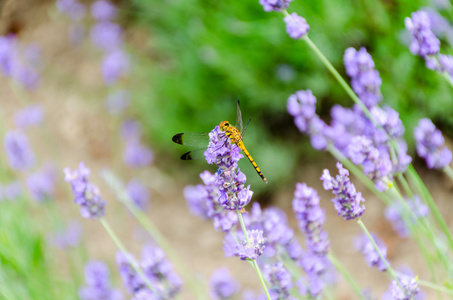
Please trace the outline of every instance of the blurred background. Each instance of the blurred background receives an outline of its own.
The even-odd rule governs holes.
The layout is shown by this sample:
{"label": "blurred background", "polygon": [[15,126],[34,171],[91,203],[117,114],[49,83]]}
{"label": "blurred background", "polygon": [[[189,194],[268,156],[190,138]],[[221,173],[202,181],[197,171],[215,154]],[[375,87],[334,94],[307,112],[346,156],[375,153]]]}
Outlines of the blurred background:
{"label": "blurred background", "polygon": [[[172,142],[171,137],[178,132],[208,132],[225,119],[234,123],[236,116],[236,101],[240,99],[244,124],[251,118],[244,142],[270,183],[265,185],[247,160],[242,160],[239,164],[254,192],[253,201],[258,201],[263,207],[276,206],[287,212],[290,224],[297,232],[297,223],[291,210],[295,182],[305,182],[319,191],[327,216],[326,228],[332,241],[332,248],[364,288],[369,287],[376,296],[386,290],[389,283],[386,275],[368,267],[353,246],[354,236],[360,232],[358,227],[337,217],[330,201],[331,195],[323,190],[319,179],[324,168],[333,170],[335,161],[326,153],[313,150],[307,137],[298,132],[285,108],[288,96],[298,90],[311,89],[318,100],[317,112],[328,122],[330,108],[335,104],[352,107],[351,100],[305,43],[290,39],[285,31],[282,14],[264,12],[257,0],[249,1],[138,0],[113,2],[119,10],[114,22],[122,28],[123,50],[129,57],[127,72],[113,84],[106,83],[103,71],[104,53],[94,46],[89,30],[96,24],[89,11],[92,1],[80,1],[88,9],[83,17],[70,18],[58,9],[55,0],[2,0],[1,4],[0,35],[15,35],[23,48],[34,47],[39,50],[39,82],[32,89],[22,88],[5,75],[0,82],[1,134],[16,127],[14,113],[32,104],[40,104],[44,112],[43,124],[27,131],[38,165],[51,164],[55,167],[56,188],[52,196],[52,209],[64,223],[74,219],[82,224],[83,259],[101,259],[109,265],[114,285],[122,286],[115,264],[116,247],[98,222],[82,218],[73,202],[69,185],[65,183],[62,171],[64,167],[76,168],[81,160],[92,170],[92,182],[99,186],[107,204],[106,218],[135,255],[149,239],[102,180],[99,171],[109,168],[125,182],[138,177],[150,191],[148,216],[168,239],[197,278],[208,278],[216,268],[226,266],[244,287],[259,291],[259,283],[250,267],[236,258],[225,258],[222,248],[223,233],[215,231],[211,223],[190,215],[183,196],[184,186],[202,184],[198,174],[207,169],[216,172],[203,160],[182,162],[179,158],[187,149]],[[343,53],[349,47],[365,47],[372,56],[382,79],[383,103],[397,110],[406,128],[406,138],[414,164],[436,199],[441,211],[447,211],[452,187],[441,174],[426,170],[424,163],[415,156],[412,131],[419,118],[429,117],[443,133],[449,145],[453,132],[451,86],[436,73],[427,69],[422,59],[411,54],[408,48],[410,38],[404,27],[404,18],[422,8],[444,17],[436,32],[442,43],[442,53],[450,54],[453,41],[452,10],[449,1],[346,1],[325,0],[321,1],[293,1],[288,10],[305,17],[310,27],[309,35],[344,78]],[[84,283],[81,274],[73,281],[67,252],[49,246],[47,237],[53,225],[48,206],[31,200],[19,208],[12,202],[2,201],[0,226],[19,239],[7,250],[3,250],[0,281],[17,284],[22,299],[33,299],[33,288],[41,284],[34,278],[45,269],[49,278],[55,277],[62,286],[54,293],[66,299],[75,299],[77,284]],[[389,260],[395,265],[408,265],[422,278],[425,270],[411,241],[398,238],[383,216],[384,205],[357,182],[367,201],[364,222],[387,243]],[[120,132],[124,120],[136,120],[142,127],[141,143],[152,149],[153,163],[131,169],[122,161],[126,146]],[[129,107],[117,111],[110,109],[104,99],[117,90],[128,90]],[[2,157],[2,185],[17,178],[23,185],[27,174],[10,170]],[[335,291],[336,299],[353,299],[349,286],[340,278]],[[81,271],[84,262],[82,258],[75,270]],[[182,299],[194,297],[185,290]],[[30,199],[25,188],[21,198]],[[298,232],[300,243],[304,237]],[[18,262],[10,262],[17,255]],[[20,282],[27,277],[27,285]]]}

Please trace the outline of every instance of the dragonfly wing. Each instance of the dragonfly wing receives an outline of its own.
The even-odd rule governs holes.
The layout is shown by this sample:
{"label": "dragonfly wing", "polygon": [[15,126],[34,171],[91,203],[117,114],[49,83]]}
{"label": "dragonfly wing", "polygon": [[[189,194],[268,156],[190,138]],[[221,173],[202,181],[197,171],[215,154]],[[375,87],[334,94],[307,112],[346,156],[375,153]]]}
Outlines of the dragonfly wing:
{"label": "dragonfly wing", "polygon": [[236,124],[235,124],[237,129],[238,129],[241,133],[243,129],[242,116],[240,106],[240,102],[238,99],[237,105],[237,109]]}
{"label": "dragonfly wing", "polygon": [[204,153],[206,149],[197,149],[199,150],[195,150],[184,153],[181,157],[181,160],[192,160],[205,158]]}
{"label": "dragonfly wing", "polygon": [[210,134],[206,133],[188,132],[186,133],[181,133],[177,134],[172,137],[172,141],[178,144],[194,147],[207,147],[209,143],[209,135]]}

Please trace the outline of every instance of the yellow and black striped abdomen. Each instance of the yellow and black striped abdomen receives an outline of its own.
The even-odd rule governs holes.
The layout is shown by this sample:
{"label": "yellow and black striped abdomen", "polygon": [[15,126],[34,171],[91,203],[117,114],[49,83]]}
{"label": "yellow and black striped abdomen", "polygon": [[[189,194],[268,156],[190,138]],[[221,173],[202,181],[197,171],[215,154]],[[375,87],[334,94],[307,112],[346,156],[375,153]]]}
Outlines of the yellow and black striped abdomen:
{"label": "yellow and black striped abdomen", "polygon": [[245,147],[244,143],[241,141],[240,140],[237,144],[238,147],[242,150],[253,166],[258,174],[262,179],[266,184],[268,182],[266,178],[264,176],[257,164],[251,156]]}

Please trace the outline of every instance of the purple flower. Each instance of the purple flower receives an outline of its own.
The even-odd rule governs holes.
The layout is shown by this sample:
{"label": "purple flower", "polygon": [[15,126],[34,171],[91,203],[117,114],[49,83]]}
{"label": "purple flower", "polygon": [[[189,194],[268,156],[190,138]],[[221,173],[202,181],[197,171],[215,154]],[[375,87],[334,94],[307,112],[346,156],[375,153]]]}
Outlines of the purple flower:
{"label": "purple flower", "polygon": [[337,197],[331,200],[333,201],[339,216],[340,214],[345,220],[358,219],[363,215],[365,208],[361,203],[365,201],[360,192],[357,192],[354,185],[350,182],[349,175],[349,171],[343,167],[341,163],[337,162],[337,166],[339,173],[335,178],[330,175],[329,171],[325,169],[321,178],[325,190],[332,190],[332,193]]}
{"label": "purple flower", "polygon": [[10,167],[14,170],[24,171],[30,168],[34,165],[35,159],[34,155],[29,145],[28,138],[23,132],[19,131],[8,131],[5,136],[4,142],[4,146]]}
{"label": "purple flower", "polygon": [[[385,212],[385,216],[388,221],[392,224],[393,229],[397,232],[400,237],[405,238],[409,236],[410,232],[408,227],[402,217],[403,212],[404,208],[400,203],[395,201],[391,205],[386,208]],[[429,210],[428,206],[421,201],[419,196],[415,195],[413,199],[406,198],[406,202],[408,206],[412,212],[410,219],[409,217],[410,222],[415,223],[418,219],[423,218],[428,216]]]}
{"label": "purple flower", "polygon": [[126,90],[119,90],[109,94],[105,100],[105,106],[107,111],[111,114],[117,115],[124,111],[129,105],[131,97],[129,92]]}
{"label": "purple flower", "polygon": [[116,49],[118,50],[111,51],[104,57],[101,68],[102,73],[105,84],[110,86],[114,84],[128,73],[130,69],[130,64],[129,57],[122,49]]}
{"label": "purple flower", "polygon": [[141,266],[145,275],[151,282],[158,292],[161,299],[173,299],[181,289],[182,282],[178,275],[174,272],[173,267],[169,260],[167,259],[163,250],[155,245],[149,244],[142,248],[142,257]]}
{"label": "purple flower", "polygon": [[151,149],[144,145],[139,141],[135,140],[131,140],[126,143],[125,147],[126,147],[123,153],[123,159],[124,163],[131,167],[136,168],[144,167],[148,166],[152,163],[154,159],[154,155]]}
{"label": "purple flower", "polygon": [[[387,270],[385,263],[381,259],[378,253],[374,247],[372,243],[365,234],[364,234],[356,239],[355,244],[355,248],[360,251],[365,257],[365,259],[370,267],[376,267],[382,272]],[[384,243],[384,242],[379,239],[375,234],[372,234],[372,237],[379,249],[384,258],[386,258],[387,248]],[[390,263],[387,261],[389,265]]]}
{"label": "purple flower", "polygon": [[12,201],[17,199],[23,192],[23,188],[20,182],[16,180],[16,181],[9,182],[8,184],[4,185],[3,189],[3,193],[4,199]]}
{"label": "purple flower", "polygon": [[90,35],[93,45],[102,50],[110,52],[120,48],[123,44],[122,35],[123,33],[122,29],[118,24],[107,21],[98,23],[91,28]]}
{"label": "purple flower", "polygon": [[126,188],[126,190],[133,204],[138,208],[142,210],[146,210],[149,206],[150,191],[148,189],[145,185],[138,180],[136,179],[132,179],[128,184]]}
{"label": "purple flower", "polygon": [[48,243],[53,246],[60,247],[58,248],[62,249],[77,247],[80,243],[82,231],[82,227],[80,223],[76,221],[71,221],[64,227],[53,233],[48,236]]}
{"label": "purple flower", "polygon": [[264,276],[270,284],[269,287],[273,294],[273,299],[286,299],[290,299],[290,291],[293,286],[291,279],[291,275],[288,270],[284,267],[282,262],[276,262],[273,266],[265,265],[263,270]]}
{"label": "purple flower", "polygon": [[417,296],[420,292],[418,284],[418,277],[412,277],[404,275],[405,276],[398,276],[398,280],[402,287],[400,287],[396,281],[392,279],[391,285],[390,283],[389,290],[383,295],[384,299],[400,300],[404,300],[417,299]]}
{"label": "purple flower", "polygon": [[307,275],[307,284],[299,281],[297,283],[301,295],[306,295],[314,299],[318,297],[321,292],[327,281],[326,277],[331,270],[329,270],[330,264],[329,259],[325,256],[320,256],[313,253],[309,251],[303,254],[298,264],[303,268]]}
{"label": "purple flower", "polygon": [[74,194],[74,203],[80,205],[80,210],[82,217],[86,218],[95,219],[99,219],[104,215],[105,211],[105,201],[101,198],[99,189],[88,181],[88,178],[90,174],[90,170],[86,168],[83,162],[81,162],[78,169],[72,171],[68,168],[64,168],[65,177],[65,181],[70,183]]}
{"label": "purple flower", "polygon": [[211,276],[210,281],[210,299],[216,299],[223,300],[232,298],[236,294],[239,292],[240,286],[238,282],[230,275],[229,271],[225,268],[221,268],[216,270]]}
{"label": "purple flower", "polygon": [[57,8],[59,12],[65,15],[74,21],[78,21],[82,19],[85,15],[86,11],[86,7],[83,4],[76,0],[57,0],[56,3]]}
{"label": "purple flower", "polygon": [[199,175],[204,183],[204,185],[188,186],[184,189],[184,195],[191,213],[203,219],[207,219],[209,218],[213,219],[215,229],[225,232],[229,232],[238,221],[237,216],[235,212],[225,210],[217,201],[218,197],[216,185],[216,175],[211,174],[209,171],[205,171]]}
{"label": "purple flower", "polygon": [[329,242],[327,232],[323,230],[323,225],[325,221],[325,214],[323,208],[322,210],[319,204],[320,200],[316,190],[308,186],[304,183],[297,183],[293,201],[292,200],[293,209],[296,215],[296,219],[298,220],[300,230],[306,234],[306,244],[310,251],[317,255],[325,256],[329,250]]}
{"label": "purple flower", "polygon": [[296,13],[292,13],[291,15],[285,16],[284,21],[286,24],[286,30],[289,36],[294,39],[298,39],[305,35],[308,31],[310,27],[304,18],[300,16]]}
{"label": "purple flower", "polygon": [[440,72],[445,72],[449,74],[451,78],[452,76],[453,78],[453,58],[451,55],[447,55],[439,54],[438,57],[439,64],[439,68],[438,68]]}
{"label": "purple flower", "polygon": [[236,171],[238,161],[245,156],[239,153],[240,149],[237,145],[232,143],[230,139],[217,126],[209,133],[210,141],[208,147],[204,154],[208,163],[214,163],[219,167],[219,171],[216,174],[216,180],[215,184],[218,189],[218,202],[222,205],[224,209],[233,211],[240,210],[246,206],[250,201],[253,193],[250,189],[250,185],[245,188],[246,177],[239,169]]}
{"label": "purple flower", "polygon": [[50,198],[54,192],[55,186],[55,170],[51,167],[41,169],[40,171],[34,173],[27,176],[27,186],[31,195],[33,199],[39,202],[45,201],[50,199]]}
{"label": "purple flower", "polygon": [[0,69],[3,73],[6,76],[10,76],[13,63],[14,58],[15,60],[16,52],[16,40],[15,36],[11,35],[9,36],[0,36]]}
{"label": "purple flower", "polygon": [[41,124],[43,120],[43,110],[42,106],[37,104],[38,105],[31,105],[15,113],[14,118],[16,125],[17,126],[23,129],[33,126],[37,126]]}
{"label": "purple flower", "polygon": [[109,21],[116,18],[117,14],[117,9],[111,2],[104,0],[96,0],[91,6],[91,13],[94,19],[98,21]]}
{"label": "purple flower", "polygon": [[266,12],[275,11],[280,11],[284,10],[288,8],[289,4],[292,0],[260,0],[259,3],[259,4],[263,6],[263,7]]}
{"label": "purple flower", "polygon": [[121,126],[120,133],[122,137],[126,142],[131,141],[139,141],[141,137],[142,131],[142,130],[141,126],[139,122],[134,120],[126,120],[122,122]]}
{"label": "purple flower", "polygon": [[109,274],[107,266],[103,262],[99,261],[91,261],[85,265],[85,273],[86,285],[80,288],[79,289],[79,295],[80,299],[85,300],[96,300],[100,299],[107,300],[119,300],[123,299],[122,293],[117,289],[112,289],[109,279]]}
{"label": "purple flower", "polygon": [[430,119],[424,118],[426,119],[420,119],[417,126],[414,130],[414,135],[416,143],[416,147],[418,155],[426,160],[428,168],[435,169],[440,169],[450,164],[452,157],[452,153],[444,144],[444,139],[440,130],[437,129]]}
{"label": "purple flower", "polygon": [[354,91],[366,107],[370,108],[377,105],[382,99],[380,88],[382,81],[379,75],[379,72],[375,70],[375,66],[371,56],[367,52],[365,48],[361,48],[358,52],[353,48],[349,48],[345,50],[344,59],[344,63],[346,70],[346,72],[351,79],[351,85]]}
{"label": "purple flower", "polygon": [[134,269],[131,264],[130,259],[134,264],[138,265],[135,259],[132,255],[128,253],[126,254],[118,251],[116,257],[116,263],[125,288],[130,294],[135,294],[142,290],[146,290],[146,286],[144,281],[138,274]]}
{"label": "purple flower", "polygon": [[311,137],[311,142],[313,147],[318,150],[326,149],[327,141],[324,136],[323,132],[326,126],[326,125],[319,117],[316,113],[316,99],[310,90],[305,91],[301,90],[292,95],[288,98],[287,109],[289,114],[293,116],[296,127],[303,133],[309,134]]}
{"label": "purple flower", "polygon": [[427,13],[423,11],[419,11],[411,14],[411,18],[406,17],[405,22],[406,29],[410,32],[412,36],[412,40],[410,46],[410,50],[414,55],[418,55],[422,57],[438,54],[440,50],[440,42],[431,30],[429,17]]}
{"label": "purple flower", "polygon": [[385,183],[391,179],[387,178],[392,170],[392,163],[389,157],[383,156],[379,150],[375,148],[371,140],[364,136],[355,136],[350,142],[348,150],[349,157],[354,164],[362,166],[363,172],[375,182],[377,188],[381,191],[385,191],[389,185]]}
{"label": "purple flower", "polygon": [[246,239],[243,234],[241,236],[243,237],[240,242],[236,242],[236,247],[235,256],[239,256],[240,260],[256,260],[263,253],[266,239],[263,236],[263,230],[252,230],[247,232],[249,239],[250,244],[248,244]]}

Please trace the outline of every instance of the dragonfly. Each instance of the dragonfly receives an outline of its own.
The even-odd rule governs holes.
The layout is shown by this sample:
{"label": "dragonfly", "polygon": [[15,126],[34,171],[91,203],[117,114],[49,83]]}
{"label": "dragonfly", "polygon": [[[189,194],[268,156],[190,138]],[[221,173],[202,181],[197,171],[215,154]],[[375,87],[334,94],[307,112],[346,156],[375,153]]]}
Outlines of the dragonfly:
{"label": "dragonfly", "polygon": [[[222,121],[219,126],[220,130],[224,132],[231,142],[232,143],[237,145],[241,149],[263,181],[266,183],[268,182],[266,178],[261,171],[257,164],[252,157],[246,148],[243,142],[244,133],[251,119],[249,119],[248,123],[243,131],[243,125],[239,99],[237,105],[236,126],[231,125],[230,121]],[[189,146],[199,146],[204,145],[205,147],[208,143],[208,133],[202,133],[188,132],[186,133],[181,133],[177,134],[172,137],[172,141],[178,144]],[[189,151],[181,156],[181,160],[191,160],[197,157],[197,151]]]}

